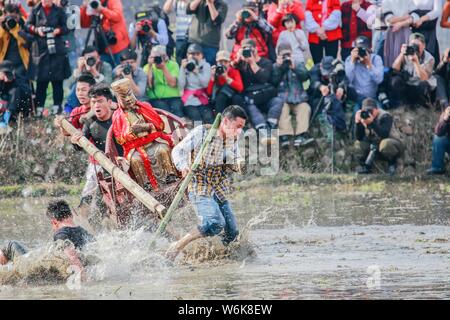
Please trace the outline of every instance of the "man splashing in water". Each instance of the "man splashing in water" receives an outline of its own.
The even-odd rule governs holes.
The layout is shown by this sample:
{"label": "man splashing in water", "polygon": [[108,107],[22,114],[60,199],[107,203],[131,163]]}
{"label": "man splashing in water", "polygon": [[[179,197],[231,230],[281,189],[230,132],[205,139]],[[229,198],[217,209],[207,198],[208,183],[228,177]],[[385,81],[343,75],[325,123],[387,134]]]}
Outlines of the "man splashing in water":
{"label": "man splashing in water", "polygon": [[[202,237],[217,235],[223,231],[222,241],[226,245],[235,240],[238,234],[236,219],[226,196],[231,192],[231,184],[228,169],[240,173],[240,160],[237,139],[241,133],[247,119],[247,115],[241,107],[234,105],[226,108],[223,113],[223,119],[216,135],[207,148],[206,153],[194,175],[189,187],[189,199],[194,206],[201,223],[177,242],[173,243],[166,254],[168,259],[174,260],[180,251],[191,242]],[[208,133],[208,125],[195,127],[173,150],[172,155],[174,164],[184,177],[188,174],[190,161],[194,160]]]}

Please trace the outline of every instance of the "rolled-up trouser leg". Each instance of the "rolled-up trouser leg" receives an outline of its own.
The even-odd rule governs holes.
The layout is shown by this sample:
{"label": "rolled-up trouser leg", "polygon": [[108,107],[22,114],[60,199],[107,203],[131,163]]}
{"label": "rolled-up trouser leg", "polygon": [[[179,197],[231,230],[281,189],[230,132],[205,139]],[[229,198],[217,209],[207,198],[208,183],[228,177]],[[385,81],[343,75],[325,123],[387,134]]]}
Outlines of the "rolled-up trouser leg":
{"label": "rolled-up trouser leg", "polygon": [[260,109],[253,103],[247,102],[246,105],[246,110],[251,121],[253,126],[257,129],[262,128],[260,127],[266,126],[266,122],[264,117]]}
{"label": "rolled-up trouser leg", "polygon": [[398,140],[390,138],[389,138],[381,140],[379,146],[379,151],[383,157],[389,161],[394,161],[399,157],[401,156],[404,150],[404,145]]}
{"label": "rolled-up trouser leg", "polygon": [[239,233],[237,225],[237,221],[236,218],[228,201],[220,202],[215,196],[215,201],[219,204],[219,208],[225,220],[224,233],[222,240],[224,244],[228,244],[233,241],[235,240]]}
{"label": "rolled-up trouser leg", "polygon": [[267,120],[273,124],[277,125],[281,114],[284,103],[283,99],[279,97],[274,97],[268,102],[267,109]]}
{"label": "rolled-up trouser leg", "polygon": [[189,198],[191,202],[194,206],[198,217],[200,221],[198,227],[199,232],[204,236],[211,236],[218,235],[224,228],[226,223],[218,204],[213,197],[194,195],[193,193],[189,193]]}

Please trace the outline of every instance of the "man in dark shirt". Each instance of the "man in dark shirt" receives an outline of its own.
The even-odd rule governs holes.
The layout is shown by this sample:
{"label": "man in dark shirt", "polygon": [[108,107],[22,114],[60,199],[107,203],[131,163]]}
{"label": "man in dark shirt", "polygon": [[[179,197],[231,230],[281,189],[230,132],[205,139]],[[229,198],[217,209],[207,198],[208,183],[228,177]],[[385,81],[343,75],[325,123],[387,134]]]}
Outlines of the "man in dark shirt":
{"label": "man in dark shirt", "polygon": [[81,227],[76,225],[73,220],[73,216],[70,208],[68,204],[65,200],[56,200],[49,203],[47,207],[46,215],[50,219],[53,231],[54,231],[54,241],[62,240],[63,241],[68,241],[74,245],[65,247],[64,251],[72,265],[78,266],[83,271],[83,265],[80,260],[79,255],[76,250],[82,249],[88,243],[94,240],[93,236],[89,234],[86,230]]}
{"label": "man in dark shirt", "polygon": [[435,134],[433,139],[432,160],[432,167],[427,170],[427,174],[445,174],[445,163],[444,165],[445,153],[450,154],[450,106],[447,107],[443,113],[442,113],[434,131]]}
{"label": "man in dark shirt", "polygon": [[210,65],[214,65],[216,61],[215,60],[219,47],[221,36],[221,26],[225,21],[228,9],[227,4],[222,0],[192,0],[187,7],[186,13],[193,15],[193,18],[189,30],[189,43],[194,43],[198,44],[202,47],[205,59]]}
{"label": "man in dark shirt", "polygon": [[[259,131],[260,138],[260,142],[264,144],[271,144],[276,142],[275,138],[269,134],[271,129],[276,129],[283,105],[283,99],[277,96],[277,89],[270,83],[272,75],[272,69],[273,65],[270,60],[259,56],[256,47],[255,41],[251,39],[247,39],[241,42],[241,49],[238,51],[237,58],[233,61],[232,66],[239,70],[241,74],[244,86],[244,92],[245,108],[254,128]],[[267,114],[267,121],[265,116],[262,114]]]}

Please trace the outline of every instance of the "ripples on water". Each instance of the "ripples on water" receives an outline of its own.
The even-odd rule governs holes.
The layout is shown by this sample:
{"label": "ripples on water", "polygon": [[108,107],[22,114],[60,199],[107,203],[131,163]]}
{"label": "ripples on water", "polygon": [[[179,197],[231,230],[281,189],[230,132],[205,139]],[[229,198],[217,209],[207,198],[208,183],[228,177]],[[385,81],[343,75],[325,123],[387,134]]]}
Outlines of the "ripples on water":
{"label": "ripples on water", "polygon": [[[196,299],[227,298],[249,299],[370,298],[450,298],[450,260],[449,195],[443,190],[419,187],[400,189],[386,185],[380,190],[348,190],[312,187],[301,191],[293,185],[275,189],[263,187],[236,195],[232,202],[240,224],[243,236],[242,246],[235,248],[233,259],[220,259],[229,255],[217,240],[199,241],[191,245],[174,266],[167,263],[161,257],[169,242],[160,238],[155,250],[151,248],[152,234],[143,230],[107,232],[97,235],[97,242],[86,247],[87,255],[95,256],[98,262],[88,268],[88,280],[80,289],[70,290],[65,284],[42,286],[0,286],[0,298],[78,298],[99,299],[105,298]],[[43,212],[48,199],[14,199],[0,201],[3,211],[0,227],[0,240],[18,239],[35,248],[50,242],[50,228]],[[174,225],[185,232],[191,227],[194,215],[188,208],[175,216]],[[71,203],[76,204],[77,199],[71,198]]]}

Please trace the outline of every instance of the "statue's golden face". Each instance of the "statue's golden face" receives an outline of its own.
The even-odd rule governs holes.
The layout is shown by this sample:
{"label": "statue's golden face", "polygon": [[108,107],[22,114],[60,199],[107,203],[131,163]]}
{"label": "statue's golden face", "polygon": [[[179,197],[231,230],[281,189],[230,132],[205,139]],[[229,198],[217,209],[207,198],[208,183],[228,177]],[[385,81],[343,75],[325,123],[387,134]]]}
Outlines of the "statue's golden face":
{"label": "statue's golden face", "polygon": [[124,109],[134,109],[137,100],[131,88],[131,83],[129,79],[123,79],[116,81],[111,84],[111,87],[118,101],[119,106]]}

